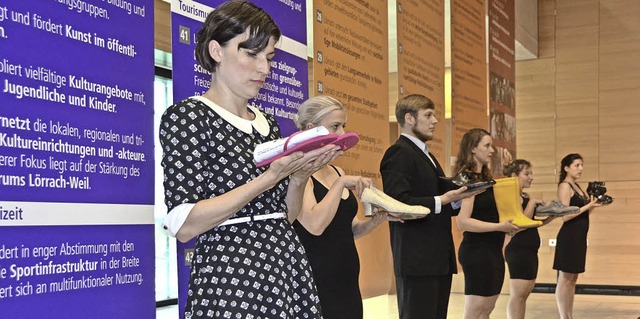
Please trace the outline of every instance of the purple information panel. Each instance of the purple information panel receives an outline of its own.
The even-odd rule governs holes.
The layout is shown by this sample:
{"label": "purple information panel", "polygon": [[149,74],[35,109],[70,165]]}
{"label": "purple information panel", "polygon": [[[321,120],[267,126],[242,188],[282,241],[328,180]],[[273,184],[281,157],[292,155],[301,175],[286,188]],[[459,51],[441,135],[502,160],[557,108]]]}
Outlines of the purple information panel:
{"label": "purple information panel", "polygon": [[153,160],[153,1],[69,0],[4,1],[0,6],[0,308],[5,317],[20,318],[155,318],[154,275],[153,198],[154,187]]}
{"label": "purple information panel", "polygon": [[[283,36],[276,46],[276,54],[271,65],[271,73],[259,95],[249,103],[266,113],[274,116],[279,122],[283,136],[287,136],[296,131],[293,121],[293,117],[297,112],[298,105],[308,98],[308,78],[305,0],[282,1],[265,0],[259,1],[251,1],[267,11],[280,27]],[[211,79],[211,74],[200,67],[194,56],[196,34],[207,15],[214,7],[224,2],[219,0],[205,2],[185,1],[173,0],[171,8],[172,32],[173,73],[174,101],[179,101],[194,95],[201,95],[208,90]]]}
{"label": "purple information panel", "polygon": [[[274,116],[278,122],[283,136],[287,136],[298,130],[293,123],[293,117],[297,112],[299,104],[308,99],[308,75],[306,21],[306,0],[275,1],[271,0],[255,0],[251,1],[268,12],[278,25],[283,35],[276,45],[276,54],[271,64],[271,73],[262,89],[256,98],[248,102],[266,113]],[[200,67],[194,56],[196,35],[209,12],[225,1],[215,0],[198,2],[173,0],[171,5],[172,35],[174,100],[179,101],[191,96],[204,94],[208,90],[212,75]],[[195,240],[185,244],[178,242],[178,264],[179,304],[181,314],[186,301],[190,266]]]}

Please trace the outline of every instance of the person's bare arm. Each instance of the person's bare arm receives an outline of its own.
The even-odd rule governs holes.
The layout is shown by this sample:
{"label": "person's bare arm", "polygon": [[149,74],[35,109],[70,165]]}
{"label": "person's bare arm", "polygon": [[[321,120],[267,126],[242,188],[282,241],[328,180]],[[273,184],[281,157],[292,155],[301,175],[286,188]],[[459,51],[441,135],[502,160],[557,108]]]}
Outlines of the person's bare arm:
{"label": "person's bare arm", "polygon": [[292,223],[298,218],[303,206],[303,199],[305,192],[305,187],[311,175],[319,169],[343,154],[339,147],[335,145],[330,144],[305,154],[311,156],[312,160],[306,162],[293,171],[289,182],[289,186],[287,192],[286,201],[288,209],[288,220]]}
{"label": "person's bare arm", "polygon": [[[558,199],[562,204],[566,206],[570,206],[570,200],[574,192],[568,182],[563,182],[558,185],[557,196],[558,194]],[[589,204],[584,205],[575,213],[562,216],[563,223],[564,222],[571,220],[586,212],[589,212],[591,208],[601,206],[597,203],[597,199],[595,199],[588,203]]]}
{"label": "person's bare arm", "polygon": [[[221,224],[260,194],[275,186],[281,180],[305,167],[309,169],[313,166],[312,162],[320,158],[324,159],[330,153],[335,153],[335,147],[327,146],[324,148],[306,153],[298,152],[283,157],[271,163],[269,169],[253,180],[222,195],[211,198],[198,201],[189,213],[185,221],[176,234],[176,238],[182,242],[186,242],[198,235]],[[296,184],[294,179],[293,186],[290,180],[289,189],[294,189],[302,193],[304,190],[304,185],[301,186]],[[287,200],[290,194],[288,192]],[[332,158],[333,154],[328,157]]]}
{"label": "person's bare arm", "polygon": [[519,230],[519,227],[511,223],[511,220],[504,221],[499,223],[492,223],[479,220],[471,217],[474,206],[474,197],[462,199],[462,205],[459,213],[456,219],[458,227],[463,231],[466,231],[478,233],[498,231],[509,233],[514,232]]}
{"label": "person's bare arm", "polygon": [[317,236],[321,235],[334,218],[342,198],[342,193],[345,188],[354,190],[361,192],[363,188],[371,185],[370,179],[359,176],[342,175],[332,184],[324,198],[319,202],[317,202],[313,193],[313,184],[309,181],[306,188],[301,212],[297,219],[305,228],[309,232]]}

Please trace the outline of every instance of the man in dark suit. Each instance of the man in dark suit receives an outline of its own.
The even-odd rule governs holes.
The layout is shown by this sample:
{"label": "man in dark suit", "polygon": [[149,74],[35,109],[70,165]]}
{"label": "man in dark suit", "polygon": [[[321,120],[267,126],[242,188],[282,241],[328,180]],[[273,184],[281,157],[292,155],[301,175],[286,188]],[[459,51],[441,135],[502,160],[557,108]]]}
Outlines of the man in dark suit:
{"label": "man in dark suit", "polygon": [[466,187],[455,190],[446,189],[445,183],[439,183],[439,177],[444,177],[444,173],[436,158],[427,151],[426,142],[433,139],[434,130],[437,123],[433,102],[425,96],[414,94],[400,99],[396,105],[396,117],[402,128],[402,134],[394,145],[386,151],[381,162],[380,169],[385,193],[402,202],[411,205],[421,205],[429,208],[431,212],[426,218],[390,223],[390,231],[400,319],[419,318],[446,318],[453,273],[458,273],[451,229],[451,218],[457,211],[461,199],[477,194],[478,192],[464,192]]}

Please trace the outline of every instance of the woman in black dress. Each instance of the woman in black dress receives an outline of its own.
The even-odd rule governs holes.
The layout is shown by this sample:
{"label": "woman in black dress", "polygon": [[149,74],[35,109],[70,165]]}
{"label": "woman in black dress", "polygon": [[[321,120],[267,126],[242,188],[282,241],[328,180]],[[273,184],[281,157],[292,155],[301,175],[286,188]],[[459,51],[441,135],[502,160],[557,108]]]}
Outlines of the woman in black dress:
{"label": "woman in black dress", "polygon": [[173,231],[183,243],[197,236],[191,270],[184,318],[322,318],[321,311],[313,276],[303,248],[288,219],[294,220],[300,211],[306,181],[313,172],[340,154],[337,146],[329,146],[303,154],[299,152],[277,159],[267,168],[258,168],[253,159],[253,150],[257,144],[279,138],[280,132],[275,119],[246,104],[249,99],[256,96],[268,77],[270,64],[281,32],[273,21],[262,9],[246,1],[231,1],[222,4],[209,14],[197,36],[196,58],[201,66],[212,73],[211,88],[202,96],[189,98],[168,108],[162,118],[160,136],[163,152],[165,199],[171,217],[165,226]]}
{"label": "woman in black dress", "polygon": [[[538,269],[538,250],[540,246],[540,237],[537,228],[531,227],[515,233],[511,238],[505,249],[505,258],[509,268],[510,278],[510,293],[507,308],[507,318],[512,319],[525,319],[526,301],[534,287]],[[505,165],[502,175],[512,177],[518,177],[520,182],[523,213],[529,218],[533,218],[536,205],[544,204],[543,200],[533,199],[522,189],[530,187],[533,180],[532,166],[528,161],[521,159],[517,159]],[[556,217],[550,217],[543,220],[543,225],[547,224]]]}
{"label": "woman in black dress", "polygon": [[[506,234],[520,229],[509,220],[500,223],[493,190],[491,187],[481,194],[462,200],[462,205],[457,220],[458,227],[463,231],[463,239],[460,246],[458,258],[463,269],[465,280],[465,308],[464,319],[483,318],[488,318],[494,307],[503,284],[505,269],[502,248]],[[466,132],[462,139],[455,167],[456,172],[465,172],[469,175],[475,176],[477,181],[488,181],[492,179],[488,166],[494,151],[490,134],[486,130],[477,128]]]}
{"label": "woman in black dress", "polygon": [[[364,236],[387,219],[396,220],[384,212],[378,212],[372,218],[365,221],[359,221],[356,217],[358,206],[356,198],[360,196],[364,188],[371,185],[371,179],[362,177],[346,175],[341,168],[331,165],[325,165],[312,175],[306,186],[302,210],[294,226],[306,251],[311,264],[320,299],[324,319],[341,318],[357,319],[363,317],[362,299],[359,288],[359,260],[354,239]],[[324,126],[330,133],[343,135],[347,119],[346,111],[340,101],[328,96],[316,96],[306,101],[299,106],[296,124],[301,129],[308,129],[318,126]]]}
{"label": "woman in black dress", "polygon": [[585,271],[587,243],[587,234],[589,227],[589,216],[593,209],[600,206],[597,199],[590,200],[588,196],[577,183],[583,171],[583,160],[581,155],[573,153],[566,156],[561,160],[559,181],[557,193],[559,199],[564,205],[581,207],[577,213],[562,216],[563,224],[558,232],[556,249],[554,260],[553,269],[558,270],[558,280],[556,290],[556,300],[561,319],[572,319],[573,304],[577,279],[579,274]]}

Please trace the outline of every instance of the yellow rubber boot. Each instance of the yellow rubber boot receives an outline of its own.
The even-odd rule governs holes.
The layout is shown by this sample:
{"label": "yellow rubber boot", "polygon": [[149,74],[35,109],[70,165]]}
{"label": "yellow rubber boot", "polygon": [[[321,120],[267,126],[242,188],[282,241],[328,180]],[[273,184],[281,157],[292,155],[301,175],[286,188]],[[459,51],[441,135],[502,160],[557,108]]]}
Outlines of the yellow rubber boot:
{"label": "yellow rubber boot", "polygon": [[516,177],[509,177],[507,178],[495,179],[496,183],[493,187],[495,200],[498,211],[500,222],[511,219],[513,224],[525,228],[541,226],[543,222],[530,219],[523,212],[521,202],[519,179]]}

